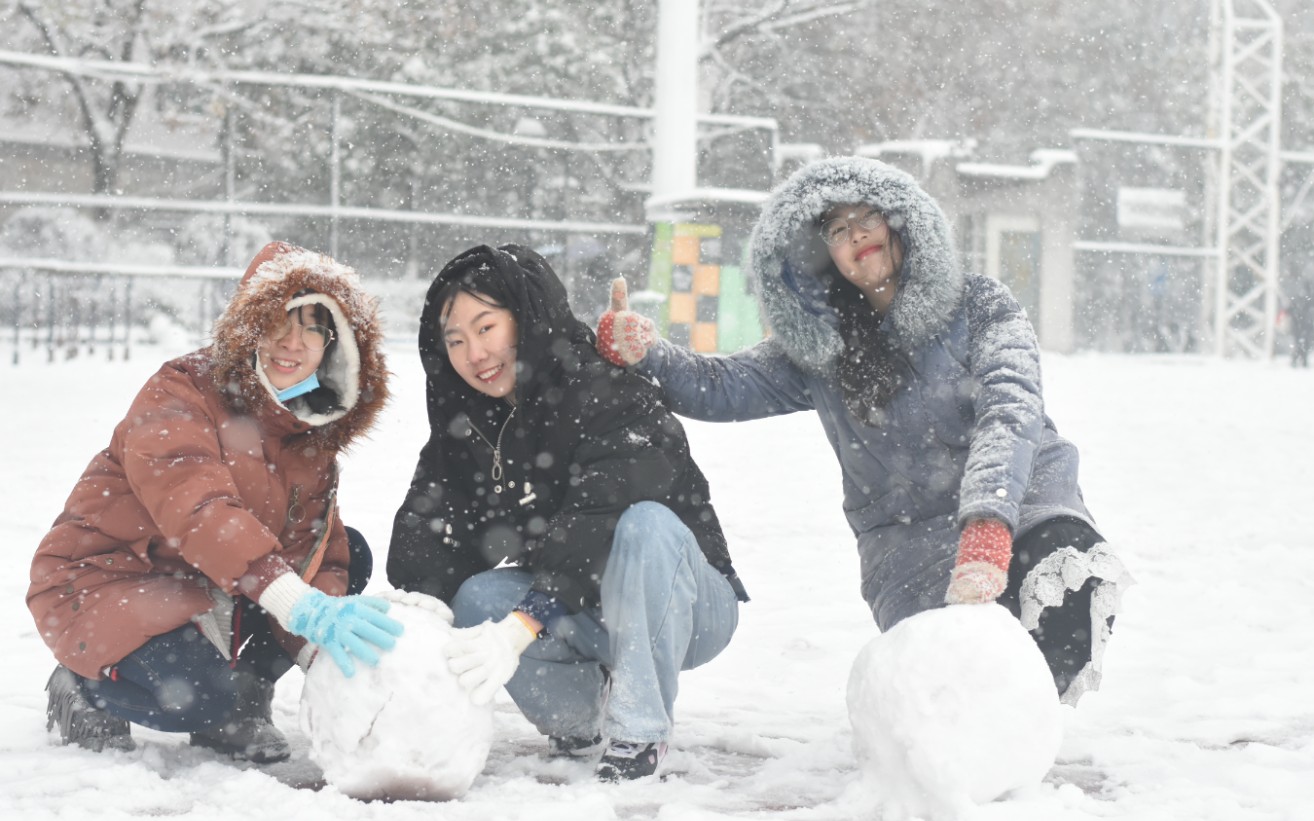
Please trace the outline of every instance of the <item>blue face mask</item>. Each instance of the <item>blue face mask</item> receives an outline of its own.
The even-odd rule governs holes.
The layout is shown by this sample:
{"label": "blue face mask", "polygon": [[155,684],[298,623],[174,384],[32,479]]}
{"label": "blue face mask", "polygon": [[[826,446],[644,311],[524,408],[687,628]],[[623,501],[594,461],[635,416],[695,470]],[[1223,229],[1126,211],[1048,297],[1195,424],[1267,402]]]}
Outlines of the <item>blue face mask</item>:
{"label": "blue face mask", "polygon": [[291,399],[305,394],[317,389],[320,385],[317,377],[317,373],[313,373],[304,380],[294,385],[280,391],[276,394],[279,401],[285,403]]}

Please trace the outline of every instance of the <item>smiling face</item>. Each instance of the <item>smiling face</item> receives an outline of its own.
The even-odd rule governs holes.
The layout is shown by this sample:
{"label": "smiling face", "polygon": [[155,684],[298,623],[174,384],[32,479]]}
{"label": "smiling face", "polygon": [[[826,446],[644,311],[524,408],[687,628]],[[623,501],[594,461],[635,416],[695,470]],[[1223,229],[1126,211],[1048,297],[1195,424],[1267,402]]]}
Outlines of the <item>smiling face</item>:
{"label": "smiling face", "polygon": [[[287,323],[263,334],[257,349],[258,365],[264,372],[273,386],[280,391],[302,382],[317,370],[324,357],[324,338],[314,332],[307,333],[307,327],[323,328],[317,321],[313,305],[302,305],[287,313]],[[319,345],[318,349],[307,341]]]}
{"label": "smiling face", "polygon": [[516,384],[518,325],[511,311],[461,290],[445,309],[442,327],[444,345],[450,362],[459,375],[477,391],[493,397],[507,397],[512,395]]}
{"label": "smiling face", "polygon": [[829,234],[827,246],[831,259],[842,276],[858,288],[872,306],[882,313],[888,308],[897,288],[899,270],[903,257],[903,250],[897,236],[875,208],[867,204],[849,203],[832,206],[822,217],[823,231]]}

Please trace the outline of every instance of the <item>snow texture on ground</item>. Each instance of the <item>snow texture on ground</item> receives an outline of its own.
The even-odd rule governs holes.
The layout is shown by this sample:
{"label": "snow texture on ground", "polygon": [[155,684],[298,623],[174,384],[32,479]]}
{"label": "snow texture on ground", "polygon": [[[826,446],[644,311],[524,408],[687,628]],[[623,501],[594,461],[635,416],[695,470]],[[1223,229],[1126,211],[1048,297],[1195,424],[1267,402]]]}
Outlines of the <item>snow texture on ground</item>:
{"label": "snow texture on ground", "polygon": [[[138,751],[101,755],[57,746],[45,729],[45,682],[54,664],[23,603],[31,554],[92,454],[103,445],[141,383],[171,351],[136,348],[130,361],[106,361],[103,353],[50,365],[30,350],[16,367],[0,342],[0,534],[16,569],[0,586],[0,817],[38,820],[185,815],[193,819],[416,819],[453,821],[654,819],[669,821],[764,817],[834,821],[878,818],[855,757],[845,701],[850,666],[877,631],[859,595],[857,554],[842,515],[838,471],[818,421],[807,414],[733,425],[686,424],[695,456],[705,470],[738,567],[752,594],[734,641],[716,661],[683,676],[667,780],[605,787],[593,781],[588,766],[544,760],[545,743],[503,694],[494,702],[492,746],[484,770],[463,798],[447,803],[357,801],[322,783],[296,719],[304,678],[295,670],[278,683],[274,718],[292,739],[294,759],[271,767],[237,766],[172,735],[136,730]],[[1084,495],[1104,534],[1118,546],[1137,584],[1127,590],[1106,659],[1102,689],[1066,713],[1058,760],[1040,785],[971,811],[973,821],[1093,820],[1294,821],[1314,817],[1314,504],[1314,371],[1201,357],[1048,355],[1043,358],[1047,411],[1081,450]],[[344,521],[363,530],[382,569],[392,520],[426,436],[422,370],[410,342],[389,348],[396,396],[376,432],[346,459],[341,496]],[[386,590],[381,574],[366,592]]]}

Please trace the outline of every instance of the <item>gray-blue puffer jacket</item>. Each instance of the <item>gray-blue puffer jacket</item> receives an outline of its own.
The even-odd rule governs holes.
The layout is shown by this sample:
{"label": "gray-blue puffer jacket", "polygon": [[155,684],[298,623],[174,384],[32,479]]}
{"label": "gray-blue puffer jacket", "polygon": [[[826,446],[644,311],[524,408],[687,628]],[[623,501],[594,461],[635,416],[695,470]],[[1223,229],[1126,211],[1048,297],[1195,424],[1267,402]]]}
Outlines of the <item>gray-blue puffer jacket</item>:
{"label": "gray-blue puffer jacket", "polygon": [[[954,261],[947,221],[938,206],[908,175],[877,160],[849,158],[817,162],[799,171],[774,192],[754,230],[751,245],[752,272],[773,335],[751,349],[727,356],[704,356],[662,340],[639,366],[660,382],[673,409],[682,416],[709,421],[736,421],[807,410],[817,411],[842,468],[845,513],[859,543],[863,595],[882,631],[914,613],[941,606],[956,554],[959,530],[969,518],[992,517],[1007,523],[1017,539],[1042,521],[1065,515],[1092,523],[1077,482],[1077,448],[1059,436],[1043,409],[1037,340],[1029,320],[1004,286],[991,278],[963,274]],[[882,325],[909,366],[910,384],[893,395],[880,427],[868,427],[847,411],[834,371],[844,345],[819,280],[804,271],[820,215],[833,204],[856,202],[875,205],[898,231],[905,251],[898,292]]]}

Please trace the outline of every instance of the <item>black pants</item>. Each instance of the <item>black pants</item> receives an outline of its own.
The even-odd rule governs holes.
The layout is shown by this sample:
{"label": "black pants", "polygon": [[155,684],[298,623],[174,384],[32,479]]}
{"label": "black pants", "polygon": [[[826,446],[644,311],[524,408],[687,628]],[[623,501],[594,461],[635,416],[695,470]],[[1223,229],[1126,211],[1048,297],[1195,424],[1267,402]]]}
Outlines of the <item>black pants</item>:
{"label": "black pants", "polygon": [[[244,642],[236,660],[229,662],[191,623],[154,637],[115,665],[115,677],[98,681],[79,677],[85,694],[94,705],[117,717],[147,727],[168,732],[192,732],[213,726],[233,711],[237,697],[236,676],[250,673],[273,683],[295,663],[273,636],[267,612],[245,597],[237,599],[234,616],[234,628]],[[347,595],[361,593],[372,575],[373,559],[368,544],[358,531],[347,527],[350,554]]]}
{"label": "black pants", "polygon": [[[1092,651],[1091,596],[1098,579],[1091,578],[1079,589],[1066,591],[1062,605],[1042,610],[1037,627],[1031,633],[1047,662],[1060,695],[1066,692],[1075,677],[1090,660]],[[1007,588],[998,601],[1016,617],[1020,617],[1020,593],[1025,576],[1041,562],[1057,550],[1070,546],[1083,553],[1104,539],[1085,522],[1071,517],[1060,517],[1037,526],[1014,543]],[[1110,628],[1114,618],[1110,616],[1108,621]]]}

